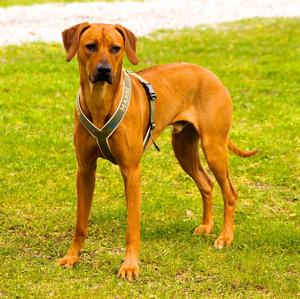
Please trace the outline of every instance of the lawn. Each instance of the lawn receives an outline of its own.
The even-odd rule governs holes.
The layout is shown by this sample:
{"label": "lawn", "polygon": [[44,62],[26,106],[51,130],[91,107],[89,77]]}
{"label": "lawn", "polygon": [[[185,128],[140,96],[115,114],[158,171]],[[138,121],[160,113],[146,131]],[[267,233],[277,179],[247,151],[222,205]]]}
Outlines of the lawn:
{"label": "lawn", "polygon": [[[31,0],[0,0],[0,8],[1,6],[5,7],[15,5],[32,5],[36,4],[55,3],[67,3],[74,2],[74,0]],[[117,2],[127,1],[125,0],[76,0],[75,2]],[[130,0],[133,1],[143,1],[141,0]]]}
{"label": "lawn", "polygon": [[232,247],[219,251],[212,246],[222,226],[223,208],[221,195],[216,183],[214,196],[215,230],[210,237],[199,237],[192,235],[192,229],[199,224],[202,208],[199,193],[191,179],[180,169],[171,150],[169,129],[157,140],[162,152],[149,149],[143,157],[143,179],[141,271],[139,280],[131,283],[117,279],[115,275],[124,256],[126,215],[123,186],[118,167],[102,160],[98,162],[97,180],[88,238],[79,264],[73,269],[61,269],[55,265],[56,259],[63,256],[70,244],[75,222],[75,176],[76,166],[72,142],[74,101],[78,88],[78,73],[76,61],[65,63],[65,54],[61,45],[40,43],[0,48],[0,281],[0,298],[196,298],[299,298],[299,242],[300,112],[300,19],[255,19],[220,25],[216,28],[208,27],[179,31],[160,31],[147,38],[141,38],[138,44],[139,66],[133,67],[126,62],[126,67],[135,70],[152,65],[181,60],[201,64],[216,73],[230,90],[234,100],[234,122],[230,137],[242,148],[259,148],[259,155],[248,159],[230,156],[231,174],[239,193],[236,221],[235,241]]}

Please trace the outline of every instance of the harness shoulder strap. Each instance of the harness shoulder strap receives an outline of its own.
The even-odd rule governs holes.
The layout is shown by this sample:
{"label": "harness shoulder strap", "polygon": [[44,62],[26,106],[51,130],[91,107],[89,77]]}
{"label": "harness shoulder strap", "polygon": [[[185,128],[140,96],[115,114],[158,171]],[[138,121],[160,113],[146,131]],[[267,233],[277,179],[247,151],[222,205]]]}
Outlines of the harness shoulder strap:
{"label": "harness shoulder strap", "polygon": [[144,139],[143,144],[144,148],[146,147],[150,138],[151,138],[152,141],[155,147],[158,151],[160,151],[159,147],[157,145],[154,140],[152,135],[152,131],[155,127],[155,101],[157,98],[157,96],[152,86],[149,82],[139,75],[133,72],[129,71],[126,71],[138,79],[142,84],[150,100],[150,114],[149,129],[148,129]]}

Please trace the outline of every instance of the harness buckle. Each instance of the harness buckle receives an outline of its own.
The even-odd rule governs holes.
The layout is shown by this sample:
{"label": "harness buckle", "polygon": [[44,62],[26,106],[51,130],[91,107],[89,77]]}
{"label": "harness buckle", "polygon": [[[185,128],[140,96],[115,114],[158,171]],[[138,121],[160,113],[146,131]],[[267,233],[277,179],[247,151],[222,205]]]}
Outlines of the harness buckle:
{"label": "harness buckle", "polygon": [[145,83],[146,89],[147,87],[148,95],[150,96],[151,100],[156,100],[157,98],[157,96],[151,84],[149,83]]}

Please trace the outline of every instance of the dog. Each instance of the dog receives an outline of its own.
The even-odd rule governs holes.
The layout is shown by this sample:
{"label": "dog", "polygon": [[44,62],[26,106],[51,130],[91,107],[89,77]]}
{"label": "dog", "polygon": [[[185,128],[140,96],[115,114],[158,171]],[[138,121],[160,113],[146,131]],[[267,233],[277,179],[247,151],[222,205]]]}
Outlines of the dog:
{"label": "dog", "polygon": [[[224,221],[222,230],[214,245],[217,249],[231,245],[234,235],[234,217],[237,201],[237,194],[229,176],[228,167],[228,150],[242,157],[253,156],[258,150],[246,151],[238,148],[228,136],[232,120],[232,102],[229,92],[212,72],[195,64],[181,62],[155,66],[139,71],[138,75],[150,82],[156,93],[155,108],[155,128],[152,127],[152,138],[147,143],[148,148],[167,126],[172,126],[172,144],[175,155],[182,168],[195,182],[201,194],[203,202],[203,214],[201,224],[193,230],[195,235],[210,234],[213,228],[212,199],[213,183],[201,165],[198,150],[200,145],[208,165],[221,189],[224,203]],[[62,38],[68,62],[77,54],[80,78],[79,106],[86,118],[97,128],[102,128],[115,112],[119,104],[124,83],[123,59],[125,54],[130,62],[135,66],[138,62],[136,47],[137,38],[130,30],[120,25],[80,23],[63,31]],[[115,163],[119,165],[124,182],[128,216],[127,220],[126,249],[125,258],[118,272],[118,276],[130,280],[138,278],[139,270],[141,192],[141,171],[140,162],[144,149],[143,140],[149,128],[150,110],[149,99],[141,83],[134,75],[129,73],[131,88],[130,102],[125,115],[117,128],[109,138],[108,144]],[[77,222],[72,244],[66,255],[56,262],[62,266],[71,266],[79,261],[81,248],[87,235],[88,221],[94,189],[97,158],[106,158],[97,141],[79,119],[79,115],[75,111],[74,132],[74,143],[77,160]]]}

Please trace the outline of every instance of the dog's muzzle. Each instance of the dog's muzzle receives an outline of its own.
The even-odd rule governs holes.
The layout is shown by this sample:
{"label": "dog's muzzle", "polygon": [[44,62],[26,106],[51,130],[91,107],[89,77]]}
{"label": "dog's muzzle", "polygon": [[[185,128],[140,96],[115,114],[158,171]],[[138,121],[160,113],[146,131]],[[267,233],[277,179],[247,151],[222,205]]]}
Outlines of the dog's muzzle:
{"label": "dog's muzzle", "polygon": [[98,82],[106,82],[110,84],[112,84],[113,78],[112,73],[112,69],[110,65],[108,64],[98,64],[95,71],[90,77],[90,81],[94,84]]}

